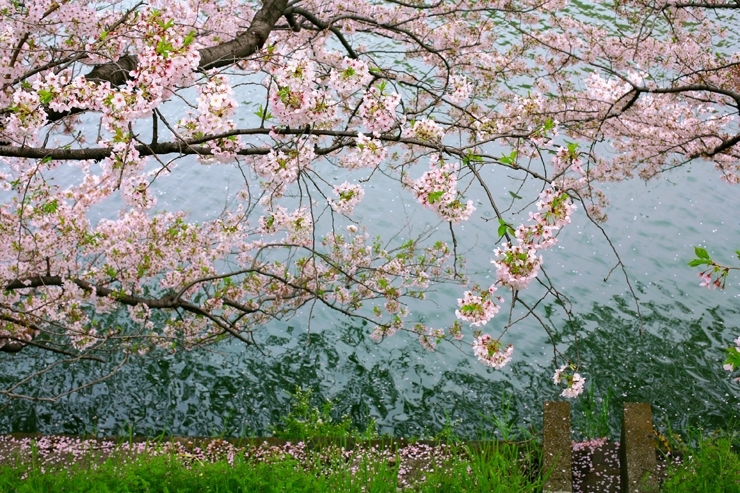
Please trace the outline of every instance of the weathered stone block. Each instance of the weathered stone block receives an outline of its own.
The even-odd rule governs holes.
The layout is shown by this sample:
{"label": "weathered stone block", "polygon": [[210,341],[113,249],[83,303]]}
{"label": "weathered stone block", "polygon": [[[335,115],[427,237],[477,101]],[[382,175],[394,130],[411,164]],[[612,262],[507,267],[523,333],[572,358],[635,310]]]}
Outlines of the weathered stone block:
{"label": "weathered stone block", "polygon": [[571,456],[572,444],[570,416],[570,404],[566,402],[545,402],[544,406],[543,455],[543,470],[550,473],[544,487],[544,493],[572,493],[572,460]]}
{"label": "weathered stone block", "polygon": [[649,403],[624,403],[620,452],[621,472],[621,488],[623,493],[644,493],[657,492],[659,487],[655,445],[651,408]]}

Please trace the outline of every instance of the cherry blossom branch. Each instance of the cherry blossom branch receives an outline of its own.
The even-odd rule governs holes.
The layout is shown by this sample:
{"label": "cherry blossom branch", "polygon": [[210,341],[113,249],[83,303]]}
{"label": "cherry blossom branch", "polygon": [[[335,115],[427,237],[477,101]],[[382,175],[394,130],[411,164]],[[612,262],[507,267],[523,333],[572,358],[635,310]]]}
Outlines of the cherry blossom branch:
{"label": "cherry blossom branch", "polygon": [[350,58],[356,59],[359,57],[355,50],[342,33],[341,30],[334,26],[321,20],[311,12],[299,7],[288,7],[285,11],[285,15],[288,16],[294,14],[300,15],[317,27],[322,30],[328,30],[332,32],[346,50]]}
{"label": "cherry blossom branch", "polygon": [[20,382],[5,390],[0,390],[0,394],[13,399],[29,400],[36,402],[55,402],[66,396],[102,382],[108,379],[117,373],[127,362],[130,354],[126,352],[118,365],[105,375],[52,397],[40,397],[23,394],[14,393],[13,390],[22,384],[50,370],[59,364],[74,362],[78,358],[56,362],[43,370],[35,372],[24,379]]}
{"label": "cherry blossom branch", "polygon": [[[7,339],[17,344],[13,345],[5,344],[4,346],[0,346],[0,351],[5,352],[13,353],[21,351],[26,346],[32,346],[47,351],[72,357],[81,360],[90,360],[105,363],[105,360],[96,356],[82,355],[73,353],[62,349],[51,347],[47,345],[39,343],[33,340],[28,340],[16,338],[2,338]],[[2,319],[7,320],[3,315]]]}
{"label": "cherry blossom branch", "polygon": [[[248,29],[236,36],[233,40],[210,47],[199,50],[200,57],[199,68],[204,71],[231,65],[257,52],[265,43],[273,27],[283,14],[287,5],[287,0],[266,0],[261,8],[255,15]],[[86,77],[89,81],[108,82],[115,86],[124,84],[129,79],[129,73],[137,68],[138,61],[135,56],[123,56],[116,62],[96,66]]]}
{"label": "cherry blossom branch", "polygon": [[[616,248],[602,225],[591,216],[587,208],[584,208],[588,219],[598,228],[609,245],[617,260],[617,264],[614,267],[619,266],[623,274],[626,283],[635,303],[637,313],[640,324],[639,336],[641,336],[644,330],[644,320],[641,311],[640,303],[629,277],[624,264]],[[612,268],[609,273],[610,276],[614,268]],[[608,276],[604,280],[606,283]]]}

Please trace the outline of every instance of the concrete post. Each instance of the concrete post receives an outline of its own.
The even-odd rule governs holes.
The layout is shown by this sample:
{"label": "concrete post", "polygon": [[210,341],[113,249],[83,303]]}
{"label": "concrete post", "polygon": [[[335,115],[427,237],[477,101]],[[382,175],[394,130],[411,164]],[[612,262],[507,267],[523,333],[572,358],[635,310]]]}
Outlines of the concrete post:
{"label": "concrete post", "polygon": [[566,402],[545,402],[544,406],[543,455],[543,472],[549,475],[543,489],[545,493],[572,493],[572,443],[570,419],[570,404]]}
{"label": "concrete post", "polygon": [[621,489],[623,493],[642,493],[657,492],[659,487],[654,433],[650,403],[624,403],[620,451],[621,473]]}

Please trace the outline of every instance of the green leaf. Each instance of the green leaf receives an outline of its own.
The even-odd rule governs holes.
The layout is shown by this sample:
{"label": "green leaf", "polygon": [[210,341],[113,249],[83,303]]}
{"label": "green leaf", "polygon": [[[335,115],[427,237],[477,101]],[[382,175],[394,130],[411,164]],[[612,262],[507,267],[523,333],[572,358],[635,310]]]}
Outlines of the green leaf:
{"label": "green leaf", "polygon": [[57,211],[58,207],[58,203],[56,199],[53,199],[52,201],[45,203],[42,207],[42,211],[47,214],[51,214]]}
{"label": "green leaf", "polygon": [[740,259],[740,250],[735,250],[736,256],[737,254],[738,259]]}
{"label": "green leaf", "polygon": [[45,105],[49,104],[53,98],[53,94],[52,92],[47,90],[42,89],[38,91],[38,92],[41,103]]}
{"label": "green leaf", "polygon": [[499,237],[503,237],[507,232],[511,234],[515,234],[515,232],[514,228],[503,220],[499,218],[498,220],[499,224],[499,226],[497,232]]}
{"label": "green leaf", "polygon": [[707,250],[701,247],[695,247],[695,253],[698,258],[703,259],[711,260],[711,258],[708,253]]}
{"label": "green leaf", "polygon": [[500,162],[504,164],[514,165],[516,162],[517,154],[517,150],[513,150],[508,156],[504,155],[500,158],[499,159]]}
{"label": "green leaf", "polygon": [[183,42],[183,46],[187,47],[188,46],[193,42],[196,34],[195,30],[191,30],[188,34],[184,39]]}
{"label": "green leaf", "polygon": [[172,44],[164,40],[160,40],[157,45],[156,49],[156,53],[161,55],[165,58],[168,58],[169,52],[174,48]]}
{"label": "green leaf", "polygon": [[437,191],[429,194],[429,204],[433,204],[441,199],[445,192],[443,191]]}
{"label": "green leaf", "polygon": [[733,364],[733,369],[737,369],[740,365],[740,352],[737,351],[736,347],[731,347],[726,349],[727,354],[727,358],[724,364]]}
{"label": "green leaf", "polygon": [[522,199],[522,197],[515,193],[511,191],[509,191],[509,194],[515,199]]}
{"label": "green leaf", "polygon": [[274,117],[273,116],[269,111],[261,105],[260,104],[259,109],[259,110],[254,112],[255,115],[261,119],[266,120],[270,120]]}
{"label": "green leaf", "polygon": [[695,267],[701,265],[711,265],[711,260],[703,259],[695,259],[691,261],[687,264],[691,267]]}
{"label": "green leaf", "polygon": [[463,156],[463,165],[468,166],[473,162],[483,162],[483,160],[482,156],[474,154],[475,153],[469,152]]}

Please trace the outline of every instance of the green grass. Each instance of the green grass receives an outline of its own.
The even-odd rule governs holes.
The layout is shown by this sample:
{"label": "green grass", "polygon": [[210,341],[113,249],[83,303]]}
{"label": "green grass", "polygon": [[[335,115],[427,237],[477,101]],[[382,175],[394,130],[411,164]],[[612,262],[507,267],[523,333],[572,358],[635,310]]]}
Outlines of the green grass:
{"label": "green grass", "polygon": [[96,469],[84,468],[60,469],[52,473],[29,470],[5,468],[0,469],[0,491],[12,493],[50,492],[132,493],[243,492],[310,492],[331,491],[335,486],[343,491],[360,491],[359,486],[365,484],[372,486],[366,491],[391,491],[375,488],[379,478],[392,478],[391,471],[378,467],[367,476],[362,469],[354,476],[342,471],[326,476],[304,472],[296,460],[286,459],[269,463],[251,463],[244,461],[235,462],[232,467],[225,460],[212,463],[195,463],[188,467],[176,456],[156,456],[152,457],[141,457],[127,464],[111,459]]}
{"label": "green grass", "polygon": [[[411,443],[372,447],[370,440],[378,437],[376,426],[372,421],[362,430],[354,428],[347,417],[333,418],[331,402],[315,402],[310,392],[296,389],[290,412],[271,429],[275,435],[293,442],[281,445],[249,445],[241,449],[220,438],[205,442],[187,442],[167,441],[164,437],[141,444],[134,443],[133,438],[117,445],[100,441],[81,442],[69,437],[44,437],[30,444],[22,440],[16,443],[15,455],[8,455],[8,439],[0,444],[7,451],[0,455],[0,493],[62,492],[121,493],[253,492],[266,493],[280,492],[447,493],[541,493],[546,474],[542,470],[542,448],[534,433],[516,427],[505,395],[502,416],[490,419],[502,440],[464,444],[455,434],[453,422],[448,418],[445,427],[437,436],[436,445]],[[662,448],[672,449],[661,490],[665,493],[740,493],[740,435],[731,431],[703,435],[699,432],[689,432],[686,440],[669,430],[661,439]],[[598,407],[592,393],[583,408],[588,433],[598,433],[608,429],[608,401]],[[303,442],[320,437],[334,440],[322,440],[313,449]],[[351,451],[340,448],[351,441],[359,446]],[[507,441],[516,437],[525,440],[518,443]]]}
{"label": "green grass", "polygon": [[740,493],[740,436],[732,432],[716,433],[711,436],[702,436],[694,437],[690,446],[682,445],[680,449],[683,456],[681,463],[672,462],[669,466],[666,479],[661,490],[665,493]]}
{"label": "green grass", "polygon": [[[419,486],[418,492],[495,492],[510,493],[541,491],[543,480],[537,467],[540,462],[539,449],[525,448],[523,455],[521,447],[510,444],[493,442],[488,446],[475,452],[466,449],[466,460],[453,459],[427,476],[425,483]],[[529,462],[527,452],[535,453],[536,457],[529,456]]]}
{"label": "green grass", "polygon": [[45,470],[37,464],[26,463],[0,467],[0,489],[3,493],[58,492],[126,493],[247,492],[383,492],[396,493],[400,486],[404,491],[423,492],[487,492],[518,493],[542,491],[538,474],[532,474],[532,464],[523,463],[519,447],[509,444],[492,444],[476,451],[461,447],[442,447],[439,456],[429,455],[432,449],[412,445],[400,450],[381,452],[370,449],[349,456],[338,448],[329,448],[308,452],[298,459],[280,454],[259,459],[238,456],[231,465],[224,459],[213,462],[186,460],[183,455],[115,455],[103,462],[91,460],[84,466],[58,466]]}
{"label": "green grass", "polygon": [[[418,443],[372,448],[369,441],[378,438],[376,423],[371,419],[364,430],[354,428],[348,417],[332,418],[332,402],[316,402],[311,393],[297,388],[292,397],[291,410],[271,429],[275,437],[293,440],[293,445],[270,446],[262,445],[239,449],[224,440],[216,439],[200,446],[166,441],[164,437],[144,444],[134,444],[132,439],[116,446],[97,442],[80,443],[65,437],[46,437],[35,442],[13,457],[0,457],[0,485],[0,493],[61,492],[123,493],[252,492],[356,492],[371,493],[407,491],[412,492],[467,492],[534,493],[542,491],[541,444],[531,436],[523,443],[486,442],[474,448],[465,446],[455,435],[452,422],[439,434],[436,446]],[[506,439],[514,434],[507,407],[504,419],[497,423]],[[304,442],[318,437],[333,439],[311,450]],[[350,438],[360,445],[350,452],[341,448]]]}

